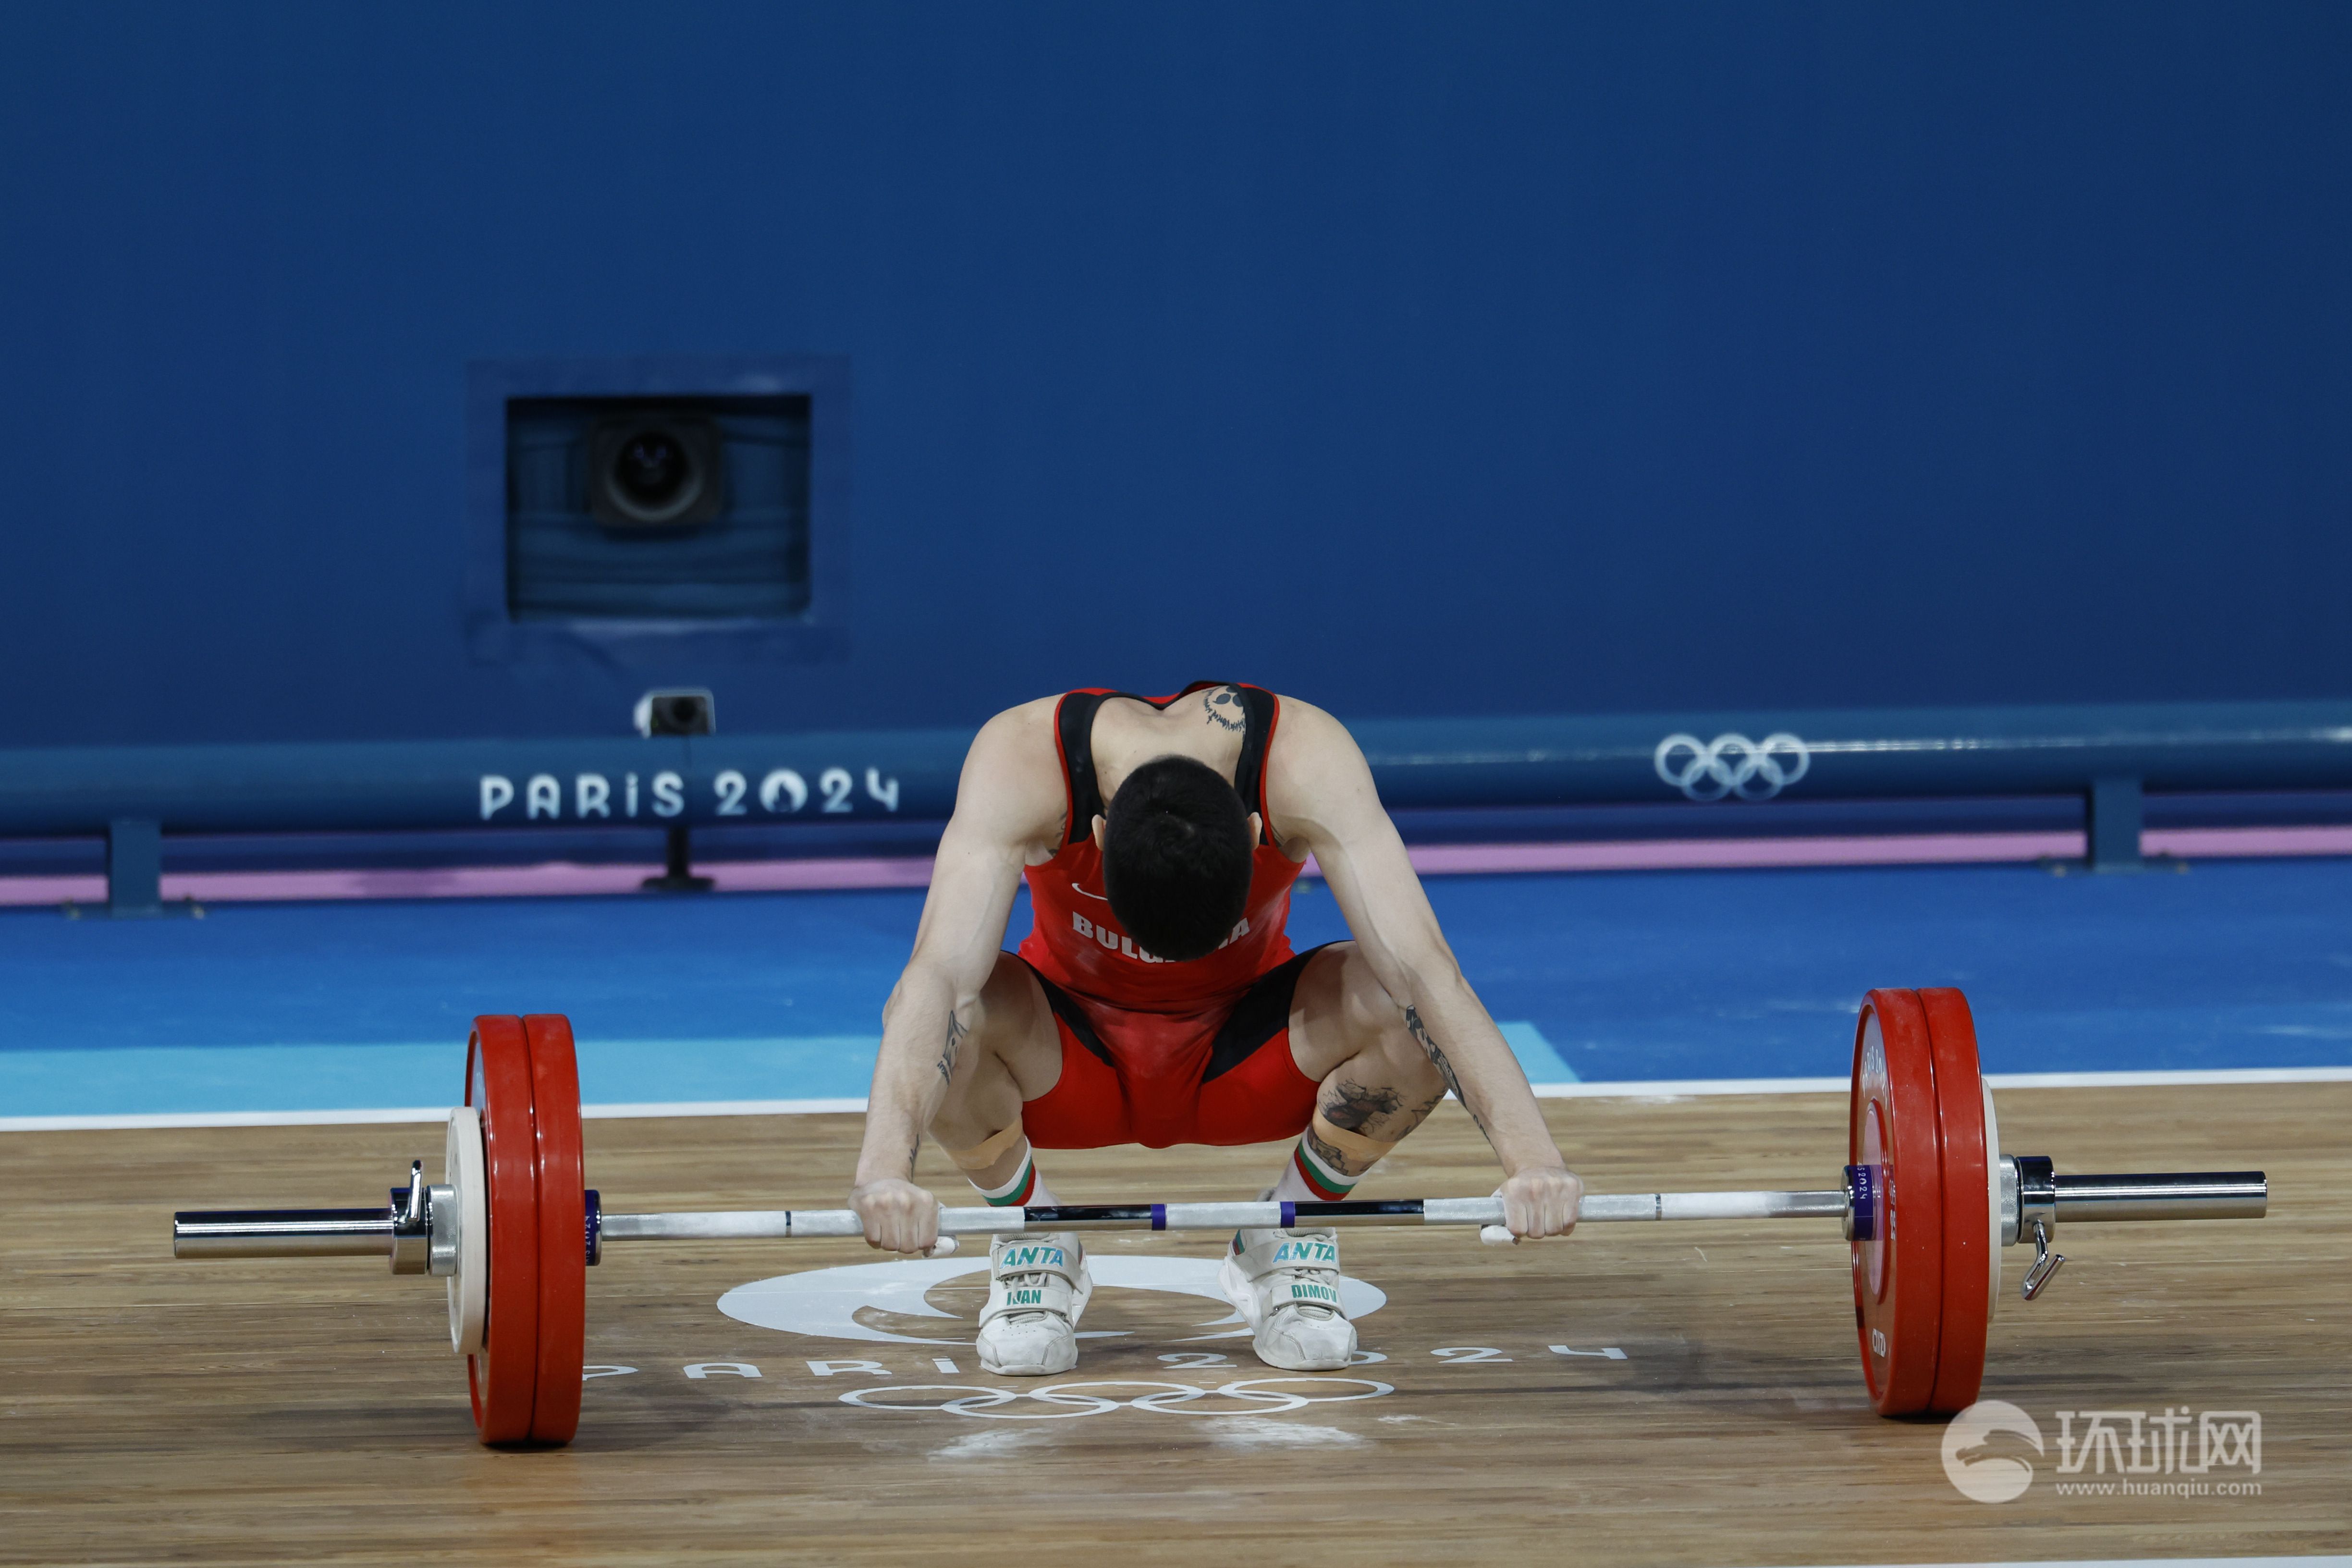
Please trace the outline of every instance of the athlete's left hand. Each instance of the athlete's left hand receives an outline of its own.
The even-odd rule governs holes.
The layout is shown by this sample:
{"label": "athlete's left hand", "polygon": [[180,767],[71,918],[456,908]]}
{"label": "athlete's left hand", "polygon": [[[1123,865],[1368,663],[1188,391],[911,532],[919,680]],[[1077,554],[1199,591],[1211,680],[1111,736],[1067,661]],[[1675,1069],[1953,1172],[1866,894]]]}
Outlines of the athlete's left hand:
{"label": "athlete's left hand", "polygon": [[1504,1226],[1517,1238],[1525,1239],[1568,1235],[1573,1230],[1583,1189],[1580,1177],[1562,1167],[1525,1168],[1508,1176],[1496,1194],[1504,1200]]}

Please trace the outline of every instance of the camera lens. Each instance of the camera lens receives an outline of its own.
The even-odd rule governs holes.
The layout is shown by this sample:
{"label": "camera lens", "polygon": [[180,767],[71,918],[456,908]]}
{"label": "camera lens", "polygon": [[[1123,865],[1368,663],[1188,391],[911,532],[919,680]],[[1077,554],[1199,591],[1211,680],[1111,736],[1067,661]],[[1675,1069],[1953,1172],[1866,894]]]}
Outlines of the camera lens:
{"label": "camera lens", "polygon": [[690,466],[686,454],[676,439],[664,431],[642,432],[622,445],[615,458],[614,476],[614,486],[634,503],[648,511],[664,511],[675,503],[690,477]]}
{"label": "camera lens", "polygon": [[709,417],[647,410],[620,414],[600,421],[590,435],[589,502],[594,520],[609,528],[690,528],[715,521],[723,510],[722,436]]}

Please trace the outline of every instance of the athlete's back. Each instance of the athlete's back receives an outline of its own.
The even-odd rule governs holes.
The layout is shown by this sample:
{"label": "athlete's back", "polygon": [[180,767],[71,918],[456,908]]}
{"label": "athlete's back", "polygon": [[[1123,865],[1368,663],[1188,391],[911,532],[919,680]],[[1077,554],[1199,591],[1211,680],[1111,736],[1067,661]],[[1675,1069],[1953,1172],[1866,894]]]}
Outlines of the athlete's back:
{"label": "athlete's back", "polygon": [[[1205,1011],[1231,999],[1292,954],[1285,929],[1290,891],[1300,866],[1274,841],[1265,802],[1265,763],[1281,715],[1277,696],[1255,686],[1198,682],[1170,698],[1145,698],[1096,688],[1066,693],[1054,707],[1053,735],[1066,802],[1058,847],[1051,858],[1025,869],[1034,911],[1033,928],[1018,948],[1021,955],[1048,979],[1068,991],[1128,1010],[1186,1014]],[[1243,919],[1215,951],[1189,962],[1171,962],[1140,949],[1121,927],[1108,904],[1094,825],[1107,809],[1094,744],[1096,721],[1108,705],[1140,703],[1160,716],[1181,703],[1199,707],[1217,745],[1202,760],[1215,767],[1219,752],[1232,750],[1231,782],[1261,826]]]}

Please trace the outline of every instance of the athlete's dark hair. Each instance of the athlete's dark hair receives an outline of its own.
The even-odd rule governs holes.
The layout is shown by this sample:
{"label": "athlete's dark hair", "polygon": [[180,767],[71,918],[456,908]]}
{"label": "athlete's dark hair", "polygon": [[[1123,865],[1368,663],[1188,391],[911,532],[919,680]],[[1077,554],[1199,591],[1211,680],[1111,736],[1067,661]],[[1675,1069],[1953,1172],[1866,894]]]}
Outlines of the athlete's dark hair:
{"label": "athlete's dark hair", "polygon": [[1254,868],[1253,843],[1246,810],[1234,786],[1205,764],[1189,758],[1167,755],[1139,766],[1121,783],[1106,813],[1103,882],[1113,912],[1137,944],[1160,959],[1193,960],[1213,952],[1244,916]]}

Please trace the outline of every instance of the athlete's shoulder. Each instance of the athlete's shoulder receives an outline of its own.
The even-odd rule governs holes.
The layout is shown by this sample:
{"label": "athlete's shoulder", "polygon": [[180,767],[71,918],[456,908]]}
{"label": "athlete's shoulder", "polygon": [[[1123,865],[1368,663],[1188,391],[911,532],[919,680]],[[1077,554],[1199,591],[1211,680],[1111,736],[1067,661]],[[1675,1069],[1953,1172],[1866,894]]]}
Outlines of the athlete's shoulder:
{"label": "athlete's shoulder", "polygon": [[1328,711],[1300,698],[1276,693],[1279,708],[1274,747],[1281,754],[1298,763],[1314,763],[1327,760],[1360,761],[1361,752],[1345,725]]}
{"label": "athlete's shoulder", "polygon": [[981,727],[967,753],[965,774],[968,780],[977,769],[992,774],[1002,773],[1013,777],[1041,776],[1058,780],[1060,770],[1059,748],[1055,731],[1059,696],[1031,700],[996,713]]}
{"label": "athlete's shoulder", "polygon": [[1066,809],[1066,790],[1055,729],[1059,696],[1028,701],[999,712],[982,726],[967,752],[959,784],[957,814],[983,821],[998,831],[1019,838],[1057,830]]}
{"label": "athlete's shoulder", "polygon": [[1311,703],[1283,695],[1276,733],[1267,752],[1265,784],[1267,805],[1277,837],[1311,847],[1349,837],[1380,812],[1377,793],[1367,762],[1351,734],[1335,716]]}
{"label": "athlete's shoulder", "polygon": [[1024,702],[998,712],[983,724],[975,743],[982,739],[999,744],[1043,738],[1049,746],[1053,743],[1053,726],[1062,698],[1060,693]]}

